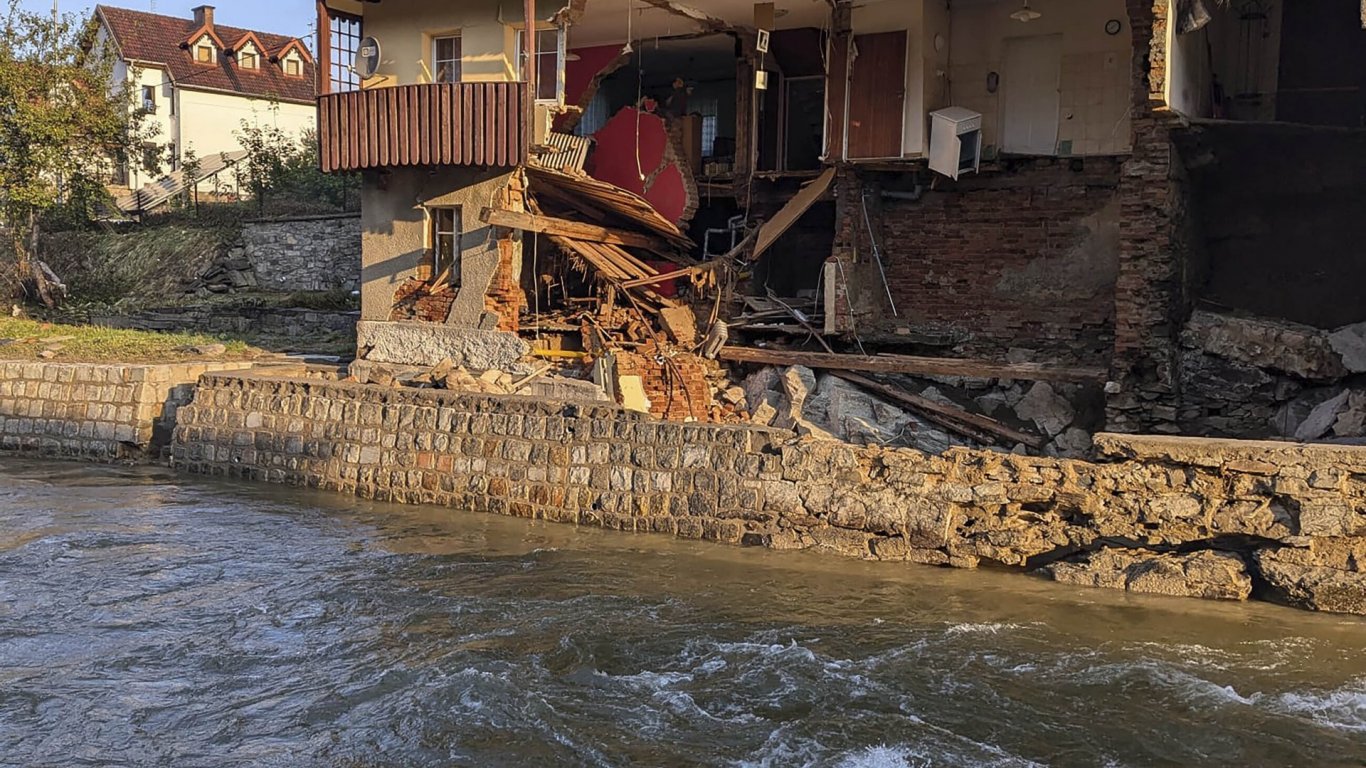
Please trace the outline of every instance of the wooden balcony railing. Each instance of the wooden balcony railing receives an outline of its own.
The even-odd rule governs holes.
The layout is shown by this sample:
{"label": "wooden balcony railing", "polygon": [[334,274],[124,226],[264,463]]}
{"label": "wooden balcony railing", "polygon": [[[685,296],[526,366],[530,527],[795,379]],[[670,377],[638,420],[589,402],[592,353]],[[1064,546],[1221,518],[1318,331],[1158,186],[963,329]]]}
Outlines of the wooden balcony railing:
{"label": "wooden balcony railing", "polygon": [[397,86],[323,95],[318,100],[318,131],[323,172],[334,172],[386,167],[440,166],[516,166],[527,157],[530,127],[525,119],[528,95],[525,83],[501,82],[493,83],[450,83]]}

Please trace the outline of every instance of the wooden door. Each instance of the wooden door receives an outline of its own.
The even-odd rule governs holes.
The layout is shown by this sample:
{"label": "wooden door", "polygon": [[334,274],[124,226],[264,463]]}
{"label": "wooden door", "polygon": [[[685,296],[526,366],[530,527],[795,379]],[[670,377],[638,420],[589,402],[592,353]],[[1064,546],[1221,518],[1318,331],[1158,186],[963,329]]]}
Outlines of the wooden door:
{"label": "wooden door", "polygon": [[1062,35],[1033,36],[1006,39],[1002,78],[1002,115],[1003,127],[1002,150],[1007,153],[1031,155],[1055,155],[1059,131]]}
{"label": "wooden door", "polygon": [[902,156],[906,90],[907,33],[902,31],[854,36],[851,54],[852,60],[848,93],[848,158],[893,158]]}

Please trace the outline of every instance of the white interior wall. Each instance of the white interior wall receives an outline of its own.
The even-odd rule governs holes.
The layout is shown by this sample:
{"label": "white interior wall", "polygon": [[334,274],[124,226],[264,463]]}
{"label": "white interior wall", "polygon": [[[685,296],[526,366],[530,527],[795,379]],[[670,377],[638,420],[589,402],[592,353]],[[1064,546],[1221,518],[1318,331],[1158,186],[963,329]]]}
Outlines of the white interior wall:
{"label": "white interior wall", "polygon": [[[1010,17],[1022,5],[1015,0],[953,0],[950,13],[950,95],[952,103],[983,113],[984,142],[990,154],[1001,142],[1001,89],[1006,88],[1007,73],[1001,72],[1005,42],[1008,38],[1061,34],[1063,38],[1058,153],[1064,155],[1081,155],[1123,153],[1131,149],[1130,108],[1130,69],[1132,43],[1125,0],[1031,0],[1032,7],[1043,14],[1041,18],[1025,24]],[[1001,73],[1002,87],[992,94],[988,89],[988,74]],[[1107,34],[1105,24],[1112,19],[1122,22],[1118,35]]]}

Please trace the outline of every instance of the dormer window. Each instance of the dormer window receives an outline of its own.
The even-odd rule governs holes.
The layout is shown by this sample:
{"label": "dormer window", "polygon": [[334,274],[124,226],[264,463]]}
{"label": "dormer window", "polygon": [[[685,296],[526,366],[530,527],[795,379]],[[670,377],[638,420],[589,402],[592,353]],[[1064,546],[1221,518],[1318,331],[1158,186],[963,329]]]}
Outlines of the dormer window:
{"label": "dormer window", "polygon": [[237,58],[239,67],[245,69],[259,69],[260,63],[260,55],[256,48],[252,45],[248,45],[239,51]]}
{"label": "dormer window", "polygon": [[216,60],[216,49],[207,36],[202,38],[193,45],[194,58],[197,63],[206,64],[213,64]]}
{"label": "dormer window", "polygon": [[283,59],[282,66],[285,74],[289,76],[299,77],[303,75],[302,62],[300,58],[295,54],[291,54]]}

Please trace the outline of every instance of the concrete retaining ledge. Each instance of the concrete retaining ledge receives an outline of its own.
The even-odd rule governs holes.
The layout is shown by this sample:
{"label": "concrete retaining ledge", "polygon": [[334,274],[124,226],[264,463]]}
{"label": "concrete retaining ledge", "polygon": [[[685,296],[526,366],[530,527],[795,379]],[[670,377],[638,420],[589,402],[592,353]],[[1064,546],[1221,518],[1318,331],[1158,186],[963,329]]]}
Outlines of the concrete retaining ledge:
{"label": "concrete retaining ledge", "polygon": [[245,369],[253,364],[248,362],[189,363],[150,365],[94,364],[0,361],[0,450],[95,460],[137,460],[156,456],[169,441],[178,407],[191,399],[195,382],[206,372]]}
{"label": "concrete retaining ledge", "polygon": [[962,567],[992,564],[1039,573],[1059,581],[1161,594],[1241,599],[1260,596],[1305,608],[1366,614],[1366,449],[1104,435],[1097,440],[1107,460],[1093,463],[954,448],[942,455],[794,439],[790,433],[750,428],[661,422],[611,406],[237,374],[204,375],[191,403],[181,408],[172,446],[172,463],[185,471],[328,489],[384,501],[430,504],[539,519],[783,549],[814,549],[860,558]]}

